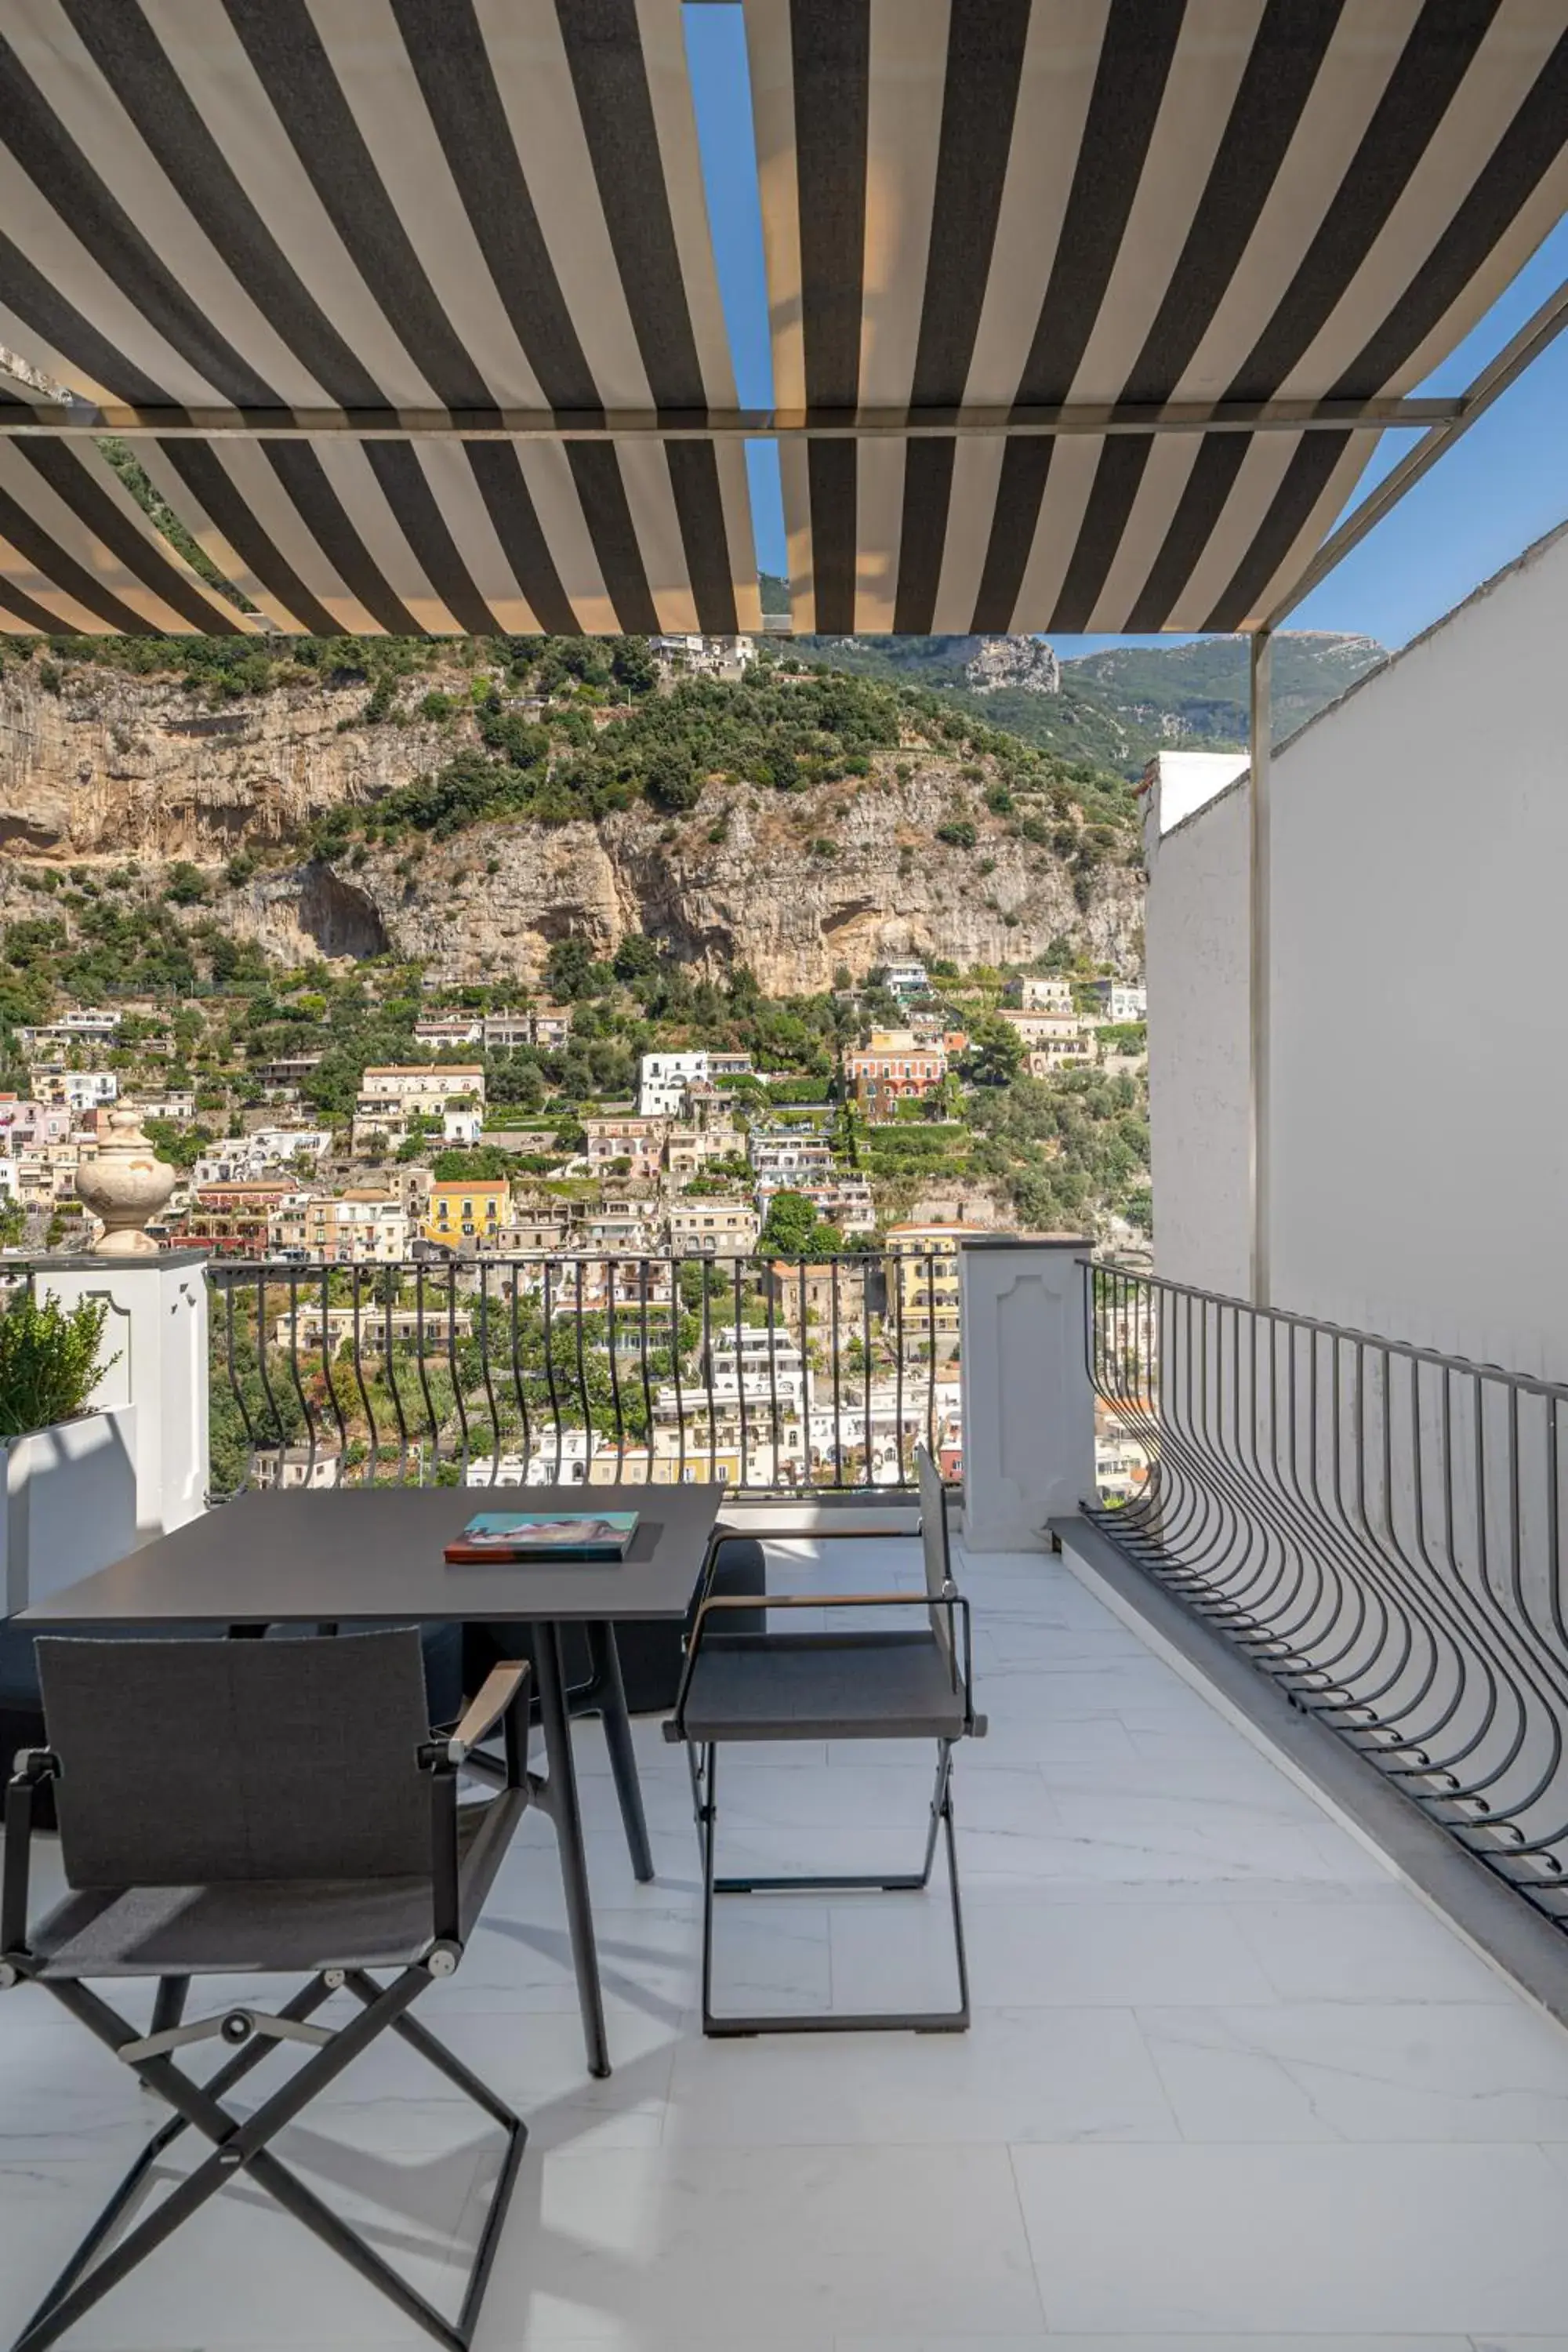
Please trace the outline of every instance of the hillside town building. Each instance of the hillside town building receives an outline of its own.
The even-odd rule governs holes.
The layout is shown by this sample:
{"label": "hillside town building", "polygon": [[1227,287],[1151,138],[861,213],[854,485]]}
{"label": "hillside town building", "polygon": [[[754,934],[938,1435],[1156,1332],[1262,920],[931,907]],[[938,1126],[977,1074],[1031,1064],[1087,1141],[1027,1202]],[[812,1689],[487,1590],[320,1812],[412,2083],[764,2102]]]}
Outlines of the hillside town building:
{"label": "hillside town building", "polygon": [[1147,1019],[1147,987],[1107,979],[1097,979],[1088,983],[1099,1007],[1100,1018],[1115,1024],[1142,1022]]}
{"label": "hillside town building", "polygon": [[959,1248],[962,1242],[985,1230],[961,1223],[910,1223],[890,1226],[887,1233],[886,1278],[896,1312],[902,1351],[906,1359],[942,1360],[957,1354],[960,1332]]}
{"label": "hillside town building", "polygon": [[869,1121],[893,1118],[900,1101],[926,1099],[939,1090],[948,1067],[945,1047],[931,1040],[922,1041],[909,1030],[873,1032],[868,1045],[847,1050],[844,1056],[844,1073],[855,1100]]}
{"label": "hillside town building", "polygon": [[1070,1016],[1075,1011],[1072,985],[1067,978],[1024,976],[1017,984],[1018,1003],[1025,1012],[1047,1013]]}
{"label": "hillside town building", "polygon": [[307,1204],[306,1245],[310,1255],[342,1263],[394,1263],[407,1257],[410,1236],[409,1218],[399,1199],[380,1187],[351,1187],[334,1200],[312,1200]]}
{"label": "hillside town building", "polygon": [[729,1256],[747,1255],[754,1249],[760,1230],[758,1216],[750,1204],[720,1198],[683,1198],[671,1202],[667,1219],[669,1245],[675,1253],[696,1253]]}
{"label": "hillside town building", "polygon": [[1074,1013],[1004,1009],[997,1017],[1011,1029],[1023,1045],[1030,1048],[1055,1043],[1089,1041],[1089,1058],[1093,1059],[1092,1024]]}
{"label": "hillside town building", "polygon": [[482,1110],[485,1098],[485,1078],[482,1064],[464,1064],[374,1066],[365,1068],[355,1106],[352,1135],[355,1150],[376,1142],[388,1144],[402,1140],[415,1117],[442,1121],[449,1108],[470,1107]]}
{"label": "hillside town building", "polygon": [[640,1059],[638,1109],[642,1117],[677,1116],[682,1110],[687,1087],[692,1084],[706,1083],[710,1079],[710,1057],[706,1051],[646,1054]]}
{"label": "hillside town building", "polygon": [[457,1251],[498,1247],[500,1233],[510,1212],[510,1188],[503,1179],[476,1179],[433,1181],[425,1211],[424,1234],[429,1241]]}
{"label": "hillside town building", "polygon": [[659,1172],[669,1127],[666,1118],[634,1116],[605,1116],[584,1118],[585,1155],[590,1174],[597,1177],[608,1174],[643,1178],[656,1177]]}

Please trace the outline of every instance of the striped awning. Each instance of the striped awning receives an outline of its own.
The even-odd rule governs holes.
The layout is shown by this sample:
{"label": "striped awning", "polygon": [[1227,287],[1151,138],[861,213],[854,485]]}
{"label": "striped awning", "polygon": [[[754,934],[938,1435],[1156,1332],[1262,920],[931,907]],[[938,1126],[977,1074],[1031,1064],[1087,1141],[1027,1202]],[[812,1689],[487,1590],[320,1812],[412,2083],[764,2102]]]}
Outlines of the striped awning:
{"label": "striped awning", "polygon": [[963,433],[784,443],[782,457],[795,628],[835,632],[1233,630],[1267,614],[1321,542],[1377,442],[1375,430],[1136,431],[1138,413],[1169,404],[1363,403],[1417,385],[1506,286],[1568,202],[1568,5],[1551,0],[746,0],[778,402],[813,411],[982,412],[1016,422],[1032,411],[1110,409],[1115,433]]}
{"label": "striped awning", "polygon": [[743,445],[737,439],[416,442],[398,430],[408,413],[485,421],[561,411],[591,426],[617,413],[732,411],[736,396],[709,233],[679,0],[8,0],[0,13],[0,341],[92,401],[183,416],[235,410],[253,426],[337,411],[385,415],[396,438],[235,436],[137,444],[150,475],[208,553],[277,626],[315,630],[731,630],[760,625]]}
{"label": "striped awning", "polygon": [[[153,525],[91,442],[29,437],[0,440],[0,632],[21,635],[233,635],[259,626],[210,590]],[[25,390],[0,374],[0,399]]]}
{"label": "striped awning", "polygon": [[452,436],[358,439],[339,434],[289,438],[162,439],[137,445],[150,476],[222,572],[280,628],[319,633],[730,632],[761,627],[743,451],[740,443],[464,440]]}
{"label": "striped awning", "polygon": [[[712,249],[679,0],[4,0],[0,7],[0,340],[82,403],[12,429],[27,388],[0,383],[0,622],[11,628],[726,632],[760,626],[744,443],[772,431],[781,446],[795,627],[816,631],[1233,630],[1278,608],[1339,514],[1390,413],[1484,313],[1568,204],[1568,0],[744,0],[772,319],[775,411],[741,413]],[[92,446],[92,432],[125,431],[155,490],[255,614],[218,601],[156,533]]]}

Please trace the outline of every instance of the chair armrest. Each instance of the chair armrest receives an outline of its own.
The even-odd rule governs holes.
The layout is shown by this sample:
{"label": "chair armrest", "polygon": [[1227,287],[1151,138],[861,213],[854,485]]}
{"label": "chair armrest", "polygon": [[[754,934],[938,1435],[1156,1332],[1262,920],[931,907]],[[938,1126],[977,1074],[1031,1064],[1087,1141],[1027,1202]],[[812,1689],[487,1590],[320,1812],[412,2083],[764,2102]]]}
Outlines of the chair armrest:
{"label": "chair armrest", "polygon": [[9,1969],[27,1950],[30,1847],[33,1826],[34,1791],[44,1780],[58,1777],[58,1761],[49,1749],[19,1750],[12,1778],[6,1786],[4,1811],[5,1848],[3,1878],[0,1882],[0,1969]]}
{"label": "chair armrest", "polygon": [[698,1596],[707,1595],[714,1577],[720,1549],[726,1540],[749,1537],[760,1543],[816,1540],[827,1538],[838,1540],[910,1539],[920,1535],[919,1512],[905,1506],[870,1506],[850,1513],[829,1507],[786,1503],[732,1503],[721,1507],[712,1525],[695,1591]]}
{"label": "chair armrest", "polygon": [[821,1609],[888,1606],[931,1608],[938,1605],[968,1612],[968,1599],[951,1586],[942,1595],[934,1597],[923,1588],[918,1591],[817,1594],[711,1595],[700,1605],[693,1627],[692,1644],[700,1640],[704,1618],[711,1612],[739,1609]]}
{"label": "chair armrest", "polygon": [[449,1738],[437,1745],[444,1749],[447,1761],[460,1766],[471,1750],[492,1731],[522,1694],[530,1677],[530,1666],[527,1661],[509,1661],[496,1664]]}

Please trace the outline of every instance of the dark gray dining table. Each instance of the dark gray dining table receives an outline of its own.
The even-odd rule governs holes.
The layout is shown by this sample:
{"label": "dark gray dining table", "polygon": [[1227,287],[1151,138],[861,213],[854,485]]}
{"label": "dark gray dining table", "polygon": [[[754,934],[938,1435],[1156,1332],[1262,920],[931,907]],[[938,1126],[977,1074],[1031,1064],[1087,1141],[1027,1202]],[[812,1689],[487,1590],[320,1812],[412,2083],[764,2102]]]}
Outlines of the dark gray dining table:
{"label": "dark gray dining table", "polygon": [[[599,1713],[635,1873],[646,1883],[654,1874],[613,1626],[616,1621],[684,1621],[708,1561],[725,1491],[721,1486],[575,1486],[500,1491],[471,1488],[371,1488],[244,1495],[50,1596],[18,1619],[37,1629],[110,1624],[205,1624],[237,1636],[289,1623],[328,1628],[374,1622],[511,1623],[530,1628],[547,1770],[530,1785],[556,1831],[590,2072],[603,2076],[611,2071],[570,1727],[574,1713]],[[611,1563],[553,1561],[447,1566],[442,1551],[479,1509],[635,1510],[639,1520],[625,1559]],[[566,1626],[582,1627],[590,1655],[590,1683],[568,1690],[562,1638]]]}

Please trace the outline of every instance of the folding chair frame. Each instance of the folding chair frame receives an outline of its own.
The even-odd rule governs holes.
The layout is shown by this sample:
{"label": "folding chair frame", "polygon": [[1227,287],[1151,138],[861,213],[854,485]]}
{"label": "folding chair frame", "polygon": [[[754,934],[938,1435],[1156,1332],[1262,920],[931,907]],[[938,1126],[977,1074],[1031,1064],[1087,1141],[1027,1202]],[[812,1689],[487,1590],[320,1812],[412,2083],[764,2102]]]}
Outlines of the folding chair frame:
{"label": "folding chair frame", "polygon": [[[37,1980],[175,2112],[143,2148],[15,2342],[12,2352],[44,2352],[241,2170],[450,2352],[468,2352],[528,2136],[522,2121],[407,2011],[432,1982],[454,1973],[462,1954],[456,1782],[472,1743],[506,1717],[509,1787],[523,1787],[523,1748],[512,1709],[529,1677],[526,1664],[498,1667],[454,1734],[420,1748],[419,1763],[431,1776],[434,1935],[429,1950],[383,1986],[365,1968],[322,1968],[276,2013],[238,2007],[199,2025],[183,2023],[189,1976],[159,1978],[151,2031],[144,2035],[79,1979],[46,1976],[25,1944],[34,1791],[58,1770],[49,1750],[24,1751],[6,1790],[5,1875],[0,1895],[0,1987]],[[387,2029],[395,2032],[501,2126],[506,2149],[456,2322],[449,2321],[382,2259],[269,2149],[269,2143]],[[211,2151],[148,2216],[105,2252],[116,2227],[164,2152],[190,2126],[212,2142]],[[223,2102],[229,2090],[280,2041],[314,2042],[315,2053],[248,2117],[237,2116]],[[197,2083],[173,2062],[174,2049],[216,2036],[237,2053],[207,2083]],[[360,2011],[336,2031],[308,2025],[312,2013],[341,1989],[358,2000]]]}
{"label": "folding chair frame", "polygon": [[[937,1768],[922,1865],[920,1871],[841,1874],[721,1875],[717,1870],[717,1742],[691,1740],[684,1730],[687,1697],[710,1613],[731,1608],[758,1607],[755,1599],[709,1595],[699,1607],[673,1718],[664,1726],[667,1740],[685,1743],[703,1868],[702,2022],[706,2038],[748,2038],[773,2032],[907,2031],[924,2033],[965,2032],[972,2020],[952,1795],[952,1765],[956,1738],[937,1739]],[[931,1881],[940,1832],[944,1838],[959,1998],[951,2010],[870,2011],[837,2014],[801,2013],[719,2014],[712,2008],[714,1919],[717,1898],[724,1895],[801,1892],[924,1892]],[[951,1589],[937,1599],[924,1592],[768,1595],[768,1610],[942,1606],[963,1618],[963,1736],[984,1736],[986,1720],[973,1710],[970,1604]]]}

